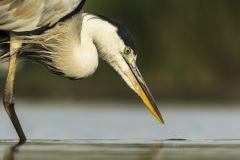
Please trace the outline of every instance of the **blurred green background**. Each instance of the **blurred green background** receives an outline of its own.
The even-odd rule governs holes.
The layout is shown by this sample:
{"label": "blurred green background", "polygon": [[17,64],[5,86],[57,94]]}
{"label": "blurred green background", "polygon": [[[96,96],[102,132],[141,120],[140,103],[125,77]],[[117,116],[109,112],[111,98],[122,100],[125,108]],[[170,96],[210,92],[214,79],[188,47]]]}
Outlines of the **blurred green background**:
{"label": "blurred green background", "polygon": [[[132,0],[88,0],[85,7],[85,12],[100,14],[120,21],[128,28],[134,37],[138,53],[138,66],[145,80],[156,99],[162,101],[240,101],[240,12],[239,8],[240,4],[240,0],[150,0],[146,1]],[[116,72],[104,61],[100,61],[100,65],[95,74],[91,77],[83,80],[73,81],[52,74],[42,66],[25,60],[20,62],[15,85],[15,98],[42,98],[46,100],[59,99],[71,99],[75,100],[84,99],[119,99],[134,100],[138,97],[128,87]],[[1,71],[0,83],[1,91],[4,90],[5,77],[6,73]]]}

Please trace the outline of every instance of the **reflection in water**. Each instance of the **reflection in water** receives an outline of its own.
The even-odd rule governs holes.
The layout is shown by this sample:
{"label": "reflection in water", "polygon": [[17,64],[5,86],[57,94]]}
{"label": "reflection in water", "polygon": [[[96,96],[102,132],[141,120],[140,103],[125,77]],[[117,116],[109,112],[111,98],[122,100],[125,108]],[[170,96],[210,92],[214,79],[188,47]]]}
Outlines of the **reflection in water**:
{"label": "reflection in water", "polygon": [[[127,143],[119,141],[113,140],[100,140],[102,141],[94,140],[78,140],[74,141],[29,141],[24,144],[16,144],[10,147],[5,148],[3,155],[3,160],[13,160],[18,159],[31,160],[35,159],[48,160],[52,159],[65,160],[73,160],[77,159],[86,160],[93,160],[97,159],[110,160],[114,159],[115,160],[129,159],[134,160],[160,160],[159,152],[162,147],[162,143],[141,143],[135,142]],[[0,145],[1,147],[1,140]]]}
{"label": "reflection in water", "polygon": [[79,159],[84,160],[150,160],[174,160],[178,159],[183,160],[200,160],[213,159],[224,160],[228,159],[235,160],[239,160],[240,154],[240,140],[210,140],[194,141],[186,140],[173,139],[169,140],[159,141],[135,142],[127,142],[119,140],[76,140],[54,141],[29,141],[24,144],[25,145],[17,144],[10,146],[11,142],[0,142],[0,157],[3,157],[3,160],[50,160],[54,159],[61,160],[75,160]]}
{"label": "reflection in water", "polygon": [[25,143],[26,142],[17,142],[19,143],[15,144],[14,145],[7,148],[6,149],[4,152],[3,156],[3,160],[15,160],[15,154],[17,154],[19,150],[19,147]]}

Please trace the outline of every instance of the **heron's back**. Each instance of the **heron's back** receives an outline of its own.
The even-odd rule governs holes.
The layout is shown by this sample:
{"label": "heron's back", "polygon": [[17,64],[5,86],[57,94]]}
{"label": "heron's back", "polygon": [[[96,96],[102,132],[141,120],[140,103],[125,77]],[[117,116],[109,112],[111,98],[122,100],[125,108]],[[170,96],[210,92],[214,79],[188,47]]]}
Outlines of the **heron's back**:
{"label": "heron's back", "polygon": [[0,2],[0,30],[20,32],[30,31],[35,30],[44,26],[49,26],[53,25],[59,21],[60,19],[74,11],[84,0],[20,0],[15,0],[11,1],[7,0],[3,0],[1,1]]}

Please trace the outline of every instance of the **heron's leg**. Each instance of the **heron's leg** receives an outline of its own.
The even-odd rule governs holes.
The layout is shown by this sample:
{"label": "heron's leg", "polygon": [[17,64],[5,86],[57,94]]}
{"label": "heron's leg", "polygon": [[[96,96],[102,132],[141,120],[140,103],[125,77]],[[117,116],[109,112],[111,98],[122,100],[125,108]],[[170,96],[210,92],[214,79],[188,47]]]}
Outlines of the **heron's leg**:
{"label": "heron's leg", "polygon": [[6,82],[5,87],[3,98],[4,107],[12,122],[16,130],[21,142],[27,141],[26,140],[26,138],[21,126],[14,108],[14,98],[13,93],[15,74],[16,70],[17,56],[17,52],[18,50],[21,46],[21,42],[16,39],[17,38],[13,36],[15,35],[11,35],[10,48],[10,55],[9,68]]}

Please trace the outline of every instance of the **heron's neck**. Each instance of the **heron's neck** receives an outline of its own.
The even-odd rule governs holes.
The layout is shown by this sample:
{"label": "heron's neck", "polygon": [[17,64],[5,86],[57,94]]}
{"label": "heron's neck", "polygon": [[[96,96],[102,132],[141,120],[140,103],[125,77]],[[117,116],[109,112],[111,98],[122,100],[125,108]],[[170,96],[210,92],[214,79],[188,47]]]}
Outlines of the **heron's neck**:
{"label": "heron's neck", "polygon": [[124,50],[125,46],[124,42],[122,40],[118,34],[118,30],[116,26],[106,19],[102,18],[104,17],[85,13],[84,15],[83,13],[82,28],[82,35],[83,33],[87,35],[89,36],[87,37],[91,37],[91,41],[88,43],[92,43],[96,48],[100,57],[108,62],[122,77],[131,88],[134,89],[134,88],[132,84],[127,77],[126,74],[129,69],[129,67],[120,52]]}
{"label": "heron's neck", "polygon": [[115,27],[111,25],[107,22],[101,19],[97,16],[92,14],[84,13],[83,16],[82,28],[82,32],[84,32],[88,34],[88,36],[92,38],[92,42],[96,47],[98,51],[99,56],[105,59],[110,59],[105,56],[110,56],[107,54],[112,52],[111,51],[117,50],[116,47],[118,47],[116,42],[118,37],[114,37],[112,33],[115,32],[116,34],[116,27]]}

